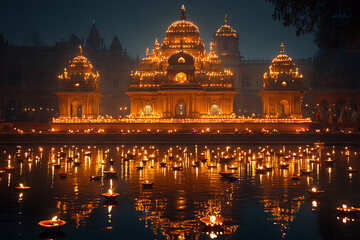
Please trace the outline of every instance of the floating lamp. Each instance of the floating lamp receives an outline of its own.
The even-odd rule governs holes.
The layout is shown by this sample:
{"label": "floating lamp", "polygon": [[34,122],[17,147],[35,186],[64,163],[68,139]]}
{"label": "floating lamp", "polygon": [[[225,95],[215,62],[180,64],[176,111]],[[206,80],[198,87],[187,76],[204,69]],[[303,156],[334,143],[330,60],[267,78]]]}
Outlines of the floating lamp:
{"label": "floating lamp", "polygon": [[290,164],[287,164],[283,162],[282,162],[277,166],[281,169],[288,169],[289,165]]}
{"label": "floating lamp", "polygon": [[92,175],[91,177],[90,175],[90,180],[100,180],[102,176],[100,175]]}
{"label": "floating lamp", "polygon": [[357,169],[352,169],[354,168],[350,167],[345,170],[349,173],[356,173],[357,171]]}
{"label": "floating lamp", "polygon": [[152,188],[152,187],[154,183],[155,182],[151,182],[148,180],[146,180],[141,183],[144,189],[145,188]]}
{"label": "floating lamp", "polygon": [[314,186],[312,189],[308,190],[305,191],[312,197],[317,197],[323,193],[325,192],[323,191],[317,190]]}
{"label": "floating lamp", "polygon": [[59,177],[62,178],[66,178],[67,177],[67,173],[58,173]]}
{"label": "floating lamp", "polygon": [[258,166],[260,167],[255,168],[255,173],[263,174],[266,173],[267,170],[262,166]]}
{"label": "floating lamp", "polygon": [[301,174],[304,175],[311,175],[312,173],[312,171],[308,169],[304,169],[300,170]]}
{"label": "floating lamp", "polygon": [[115,193],[110,189],[109,188],[108,192],[104,193],[102,193],[102,196],[108,200],[113,200],[119,196],[119,193]]}
{"label": "floating lamp", "polygon": [[296,174],[294,174],[293,176],[292,174],[291,180],[300,180],[300,176]]}
{"label": "floating lamp", "polygon": [[63,220],[58,219],[56,215],[55,217],[54,217],[50,220],[45,220],[38,222],[38,225],[43,228],[49,230],[54,230],[62,228],[67,222]]}
{"label": "floating lamp", "polygon": [[17,186],[14,188],[21,191],[28,190],[30,189],[30,186],[24,186],[23,183],[20,183],[19,186]]}
{"label": "floating lamp", "polygon": [[359,212],[360,210],[359,208],[349,207],[345,204],[342,204],[342,206],[337,208],[337,210],[339,213],[346,214],[351,214]]}
{"label": "floating lamp", "polygon": [[222,217],[217,217],[213,215],[214,216],[200,218],[200,221],[204,223],[207,226],[213,227],[215,226],[219,226],[223,225],[224,218]]}

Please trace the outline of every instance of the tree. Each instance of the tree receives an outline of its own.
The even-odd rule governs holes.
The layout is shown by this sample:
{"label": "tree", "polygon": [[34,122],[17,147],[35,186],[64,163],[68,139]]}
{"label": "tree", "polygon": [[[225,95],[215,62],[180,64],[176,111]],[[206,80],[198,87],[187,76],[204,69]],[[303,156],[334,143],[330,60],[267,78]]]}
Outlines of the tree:
{"label": "tree", "polygon": [[345,49],[354,52],[360,52],[360,0],[266,0],[274,5],[275,9],[273,15],[274,20],[282,21],[285,27],[292,26],[296,28],[296,35],[299,36],[306,33],[318,32],[318,34],[315,41],[320,48],[331,50]]}

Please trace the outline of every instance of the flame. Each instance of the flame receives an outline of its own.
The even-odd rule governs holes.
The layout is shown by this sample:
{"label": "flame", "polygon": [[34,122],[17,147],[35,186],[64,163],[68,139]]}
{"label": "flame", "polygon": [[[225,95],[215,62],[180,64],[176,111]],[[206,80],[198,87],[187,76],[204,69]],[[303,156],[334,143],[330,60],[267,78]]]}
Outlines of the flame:
{"label": "flame", "polygon": [[312,192],[316,192],[317,191],[316,188],[312,188],[311,190]]}
{"label": "flame", "polygon": [[313,207],[317,207],[317,201],[315,199],[313,202],[312,200],[312,205]]}
{"label": "flame", "polygon": [[56,221],[58,217],[56,216],[54,216],[51,220],[52,222]]}
{"label": "flame", "polygon": [[214,223],[216,219],[216,217],[215,216],[211,216],[210,219],[211,222]]}
{"label": "flame", "polygon": [[111,195],[113,195],[113,191],[110,189],[109,188],[108,193]]}
{"label": "flame", "polygon": [[112,205],[109,205],[108,208],[108,212],[109,214],[112,210]]}
{"label": "flame", "polygon": [[347,209],[347,205],[345,204],[343,204],[342,207],[343,209]]}
{"label": "flame", "polygon": [[217,235],[213,232],[210,233],[210,238],[213,239],[217,238]]}
{"label": "flame", "polygon": [[20,182],[20,187],[23,188],[25,186],[21,183]]}
{"label": "flame", "polygon": [[111,166],[110,171],[113,171],[113,167],[112,168]]}

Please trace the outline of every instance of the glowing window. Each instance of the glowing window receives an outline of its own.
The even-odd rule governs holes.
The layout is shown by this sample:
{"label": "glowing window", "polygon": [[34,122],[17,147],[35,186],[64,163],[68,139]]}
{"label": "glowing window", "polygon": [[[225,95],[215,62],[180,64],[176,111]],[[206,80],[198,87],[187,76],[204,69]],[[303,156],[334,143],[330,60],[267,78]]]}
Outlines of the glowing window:
{"label": "glowing window", "polygon": [[181,72],[177,73],[175,77],[175,81],[178,83],[185,83],[187,80],[187,75],[185,73]]}
{"label": "glowing window", "polygon": [[182,57],[181,56],[178,60],[179,63],[185,63],[185,59]]}
{"label": "glowing window", "polygon": [[145,116],[149,116],[151,113],[151,106],[150,105],[146,105],[144,108]]}

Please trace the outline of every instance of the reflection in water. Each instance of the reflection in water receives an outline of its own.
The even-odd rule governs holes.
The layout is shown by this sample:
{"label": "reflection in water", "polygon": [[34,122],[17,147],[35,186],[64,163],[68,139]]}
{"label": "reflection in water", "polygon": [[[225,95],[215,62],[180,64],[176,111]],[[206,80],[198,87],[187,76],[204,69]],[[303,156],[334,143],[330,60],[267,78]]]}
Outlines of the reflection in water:
{"label": "reflection in water", "polygon": [[[343,201],[356,203],[360,196],[358,187],[359,179],[356,173],[346,173],[347,167],[359,168],[359,162],[355,160],[357,152],[349,147],[295,146],[207,146],[203,145],[185,146],[147,146],[123,145],[121,146],[19,146],[2,148],[3,167],[6,172],[0,174],[1,191],[11,195],[14,186],[22,182],[32,186],[30,191],[17,193],[16,202],[21,205],[15,206],[11,199],[1,199],[2,206],[26,209],[25,203],[32,202],[30,207],[37,207],[37,212],[30,213],[30,218],[47,217],[52,214],[66,218],[72,227],[81,231],[93,226],[100,231],[120,228],[119,219],[122,215],[118,210],[128,206],[126,211],[131,212],[135,209],[138,220],[151,233],[141,230],[148,238],[171,239],[194,239],[203,238],[236,239],[245,234],[249,237],[270,235],[286,239],[296,225],[296,220],[302,212],[308,217],[316,218],[315,212],[319,212],[319,220],[324,215],[333,214],[336,205]],[[205,226],[199,219],[211,216],[224,217],[224,224],[216,227]],[[324,190],[329,197],[309,198],[304,191],[313,187]],[[256,231],[246,232],[245,225],[250,229],[260,229],[267,222],[271,223],[274,227],[269,234]],[[117,200],[104,200],[100,194],[110,191],[121,194]],[[351,188],[342,195],[336,194],[336,189],[346,187]],[[320,239],[317,231],[313,230],[314,234],[312,239]],[[20,221],[32,221],[21,215]],[[356,222],[347,217],[343,222]],[[7,216],[0,215],[7,222]],[[355,229],[350,235],[357,235]],[[338,237],[343,234],[339,230]],[[252,225],[253,218],[256,228]]]}

